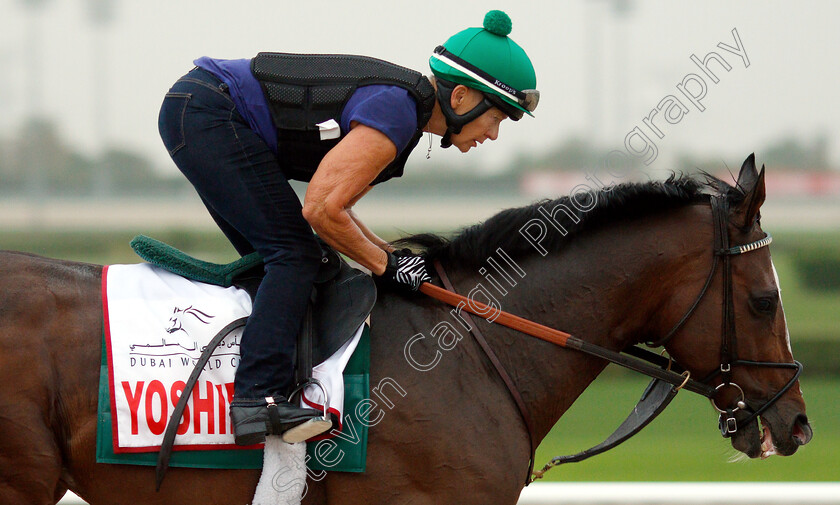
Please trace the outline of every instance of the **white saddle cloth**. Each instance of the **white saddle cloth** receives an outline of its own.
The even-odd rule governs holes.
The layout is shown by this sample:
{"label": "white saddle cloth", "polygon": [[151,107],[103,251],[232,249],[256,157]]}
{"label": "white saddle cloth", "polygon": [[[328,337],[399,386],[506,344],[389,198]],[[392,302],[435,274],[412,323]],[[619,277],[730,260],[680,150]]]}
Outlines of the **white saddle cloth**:
{"label": "white saddle cloth", "polygon": [[[107,266],[103,274],[103,299],[105,319],[105,336],[109,366],[114,453],[156,451],[160,445],[166,425],[195,363],[210,340],[230,322],[251,314],[251,299],[245,291],[234,287],[226,288],[192,281],[149,264]],[[233,381],[239,358],[241,328],[228,335],[216,349],[197,382],[179,428],[175,443],[176,450],[235,449],[228,409],[233,396]],[[361,336],[364,327],[360,327],[355,336],[325,362],[314,367],[313,374],[327,389],[329,410],[341,420],[343,415],[344,391],[342,373]],[[324,405],[324,395],[318,387],[308,386],[301,397],[302,404],[321,409]]]}

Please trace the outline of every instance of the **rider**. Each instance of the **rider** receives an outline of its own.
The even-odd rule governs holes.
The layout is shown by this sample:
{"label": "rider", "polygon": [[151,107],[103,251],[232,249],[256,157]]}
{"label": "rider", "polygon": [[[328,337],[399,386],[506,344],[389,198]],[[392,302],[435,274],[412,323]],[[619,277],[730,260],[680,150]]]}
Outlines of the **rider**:
{"label": "rider", "polygon": [[[262,53],[252,60],[196,59],[197,67],[176,82],[166,95],[160,112],[159,129],[164,143],[177,166],[190,181],[220,228],[241,255],[259,251],[265,263],[265,275],[254,300],[253,311],[244,331],[230,411],[237,445],[262,443],[266,434],[277,434],[290,443],[306,440],[330,428],[330,423],[318,422],[319,411],[291,405],[286,399],[292,389],[296,342],[322,254],[311,230],[326,242],[387,281],[414,291],[429,278],[422,256],[396,250],[368,229],[353,212],[351,207],[377,183],[402,174],[406,159],[425,131],[442,136],[441,145],[465,152],[488,139],[496,140],[500,122],[508,117],[516,121],[536,108],[538,97],[534,69],[526,53],[506,35],[511,31],[511,19],[500,10],[487,13],[483,28],[468,28],[451,37],[429,58],[433,78],[377,59],[353,56]],[[288,183],[288,178],[309,181],[303,206]]]}

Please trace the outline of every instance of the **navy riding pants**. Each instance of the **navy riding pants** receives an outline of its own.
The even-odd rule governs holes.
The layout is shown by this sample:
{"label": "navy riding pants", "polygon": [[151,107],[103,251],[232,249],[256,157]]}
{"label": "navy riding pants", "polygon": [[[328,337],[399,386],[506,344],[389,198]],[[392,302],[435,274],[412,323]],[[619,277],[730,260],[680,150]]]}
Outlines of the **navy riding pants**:
{"label": "navy riding pants", "polygon": [[321,257],[321,250],[303,216],[301,203],[281,171],[281,162],[240,115],[221,80],[202,69],[196,68],[176,82],[164,98],[159,118],[159,128],[162,139],[176,165],[193,185],[217,224],[239,253],[244,255],[257,250],[265,261],[265,277],[255,297],[253,311],[245,328],[241,343],[241,359],[235,380],[235,398],[246,399],[277,395],[288,395],[293,384],[296,343]]}

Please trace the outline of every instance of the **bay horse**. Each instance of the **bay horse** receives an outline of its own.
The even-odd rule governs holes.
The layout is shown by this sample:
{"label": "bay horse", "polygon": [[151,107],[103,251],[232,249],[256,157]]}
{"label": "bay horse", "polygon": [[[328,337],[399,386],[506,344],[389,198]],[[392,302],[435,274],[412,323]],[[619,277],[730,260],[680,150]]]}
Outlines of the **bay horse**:
{"label": "bay horse", "polygon": [[[706,183],[686,176],[655,182],[620,184],[502,212],[448,240],[423,234],[406,240],[426,249],[427,258],[440,262],[457,290],[500,305],[504,310],[574,334],[591,343],[615,351],[668,336],[665,349],[693,378],[708,377],[711,386],[723,385],[721,341],[729,305],[738,359],[783,364],[793,362],[777,278],[767,247],[731,259],[731,279],[707,274],[717,259],[711,198],[726,203],[723,231],[733,246],[755,243],[765,238],[758,216],[765,195],[763,170],[758,174],[752,155],[744,164],[735,187],[711,178]],[[327,472],[325,479],[309,481],[305,504],[433,503],[514,504],[522,490],[529,461],[530,436],[538,443],[606,365],[606,361],[553,345],[477,318],[476,322],[516,386],[534,422],[529,435],[515,402],[475,341],[454,321],[451,308],[420,294],[400,293],[380,285],[378,301],[371,315],[371,383],[376,407],[372,412],[365,474]],[[69,489],[93,505],[121,503],[156,504],[249,504],[259,477],[259,471],[173,468],[157,493],[153,467],[96,464],[97,391],[102,332],[101,266],[49,259],[19,252],[2,252],[0,262],[0,504],[53,504]],[[812,438],[800,389],[790,369],[734,363],[727,376],[744,394],[730,387],[714,402],[728,409],[740,400],[746,407],[735,413],[739,426],[730,443],[747,456],[790,455]],[[761,410],[761,425],[746,409]]]}

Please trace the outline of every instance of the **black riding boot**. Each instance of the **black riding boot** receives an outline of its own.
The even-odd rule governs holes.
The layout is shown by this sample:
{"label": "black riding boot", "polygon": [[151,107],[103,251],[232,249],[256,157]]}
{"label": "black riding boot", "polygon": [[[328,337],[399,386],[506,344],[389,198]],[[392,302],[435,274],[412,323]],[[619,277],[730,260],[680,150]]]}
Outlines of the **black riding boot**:
{"label": "black riding boot", "polygon": [[323,418],[323,413],[314,409],[297,407],[291,404],[282,396],[253,399],[234,399],[230,407],[230,416],[234,427],[235,441],[237,445],[252,445],[264,442],[266,435],[280,435],[283,441],[291,444],[304,441],[325,432],[332,427],[331,420]]}

